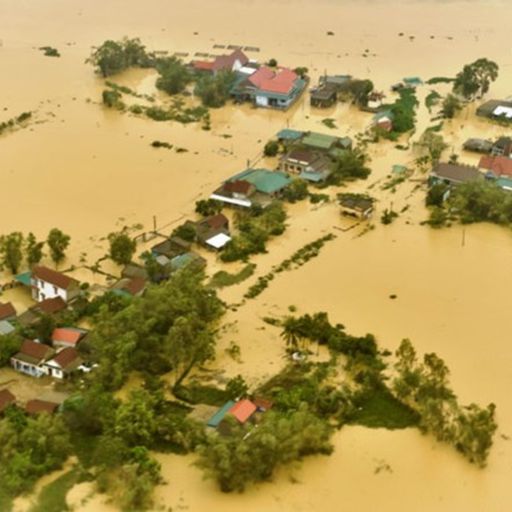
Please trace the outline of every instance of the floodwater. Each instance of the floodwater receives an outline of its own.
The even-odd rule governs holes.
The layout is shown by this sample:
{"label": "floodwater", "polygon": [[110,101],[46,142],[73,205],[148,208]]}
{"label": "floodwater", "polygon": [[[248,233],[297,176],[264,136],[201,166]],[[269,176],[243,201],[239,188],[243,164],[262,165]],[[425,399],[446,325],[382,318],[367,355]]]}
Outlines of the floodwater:
{"label": "floodwater", "polygon": [[[73,236],[68,264],[78,264],[82,252],[90,264],[106,252],[105,235],[124,226],[151,226],[153,215],[164,233],[173,221],[192,214],[195,200],[206,195],[225,177],[239,170],[260,153],[263,143],[283,126],[328,131],[320,121],[334,117],[338,128],[331,133],[354,135],[369,125],[372,117],[342,105],[326,111],[311,110],[303,101],[284,114],[232,105],[212,113],[212,131],[202,131],[200,126],[153,122],[101,108],[102,82],[84,62],[92,47],[111,37],[138,36],[153,50],[218,53],[213,44],[238,44],[262,48],[251,56],[262,61],[275,56],[282,65],[308,65],[314,82],[323,71],[372,78],[377,89],[388,91],[390,85],[406,76],[452,76],[466,63],[483,56],[499,62],[501,75],[492,88],[492,96],[503,97],[512,95],[512,60],[509,25],[512,3],[503,1],[416,1],[250,0],[170,1],[0,0],[0,123],[27,110],[35,110],[35,120],[24,129],[0,136],[0,233],[19,230],[43,236],[55,225]],[[263,322],[262,317],[287,314],[290,304],[301,313],[323,310],[354,333],[374,332],[382,346],[394,351],[403,337],[411,338],[420,353],[434,351],[446,360],[452,372],[452,385],[462,402],[497,403],[499,429],[487,469],[478,471],[452,450],[413,430],[394,432],[351,427],[334,435],[334,455],[309,459],[295,469],[279,473],[274,482],[257,486],[243,495],[223,495],[192,466],[193,458],[159,454],[167,484],[156,489],[157,505],[192,511],[281,511],[394,510],[479,512],[509,510],[512,496],[509,483],[512,477],[512,407],[507,393],[512,384],[508,299],[512,278],[508,269],[512,251],[512,234],[506,229],[485,225],[435,231],[419,225],[426,217],[418,170],[411,181],[398,186],[395,193],[381,189],[394,163],[410,164],[414,153],[396,150],[391,142],[372,146],[372,177],[349,187],[355,191],[369,190],[379,201],[374,230],[364,233],[364,225],[342,232],[351,222],[340,219],[335,205],[291,205],[288,231],[269,246],[269,254],[254,257],[258,272],[248,281],[220,292],[229,304],[239,304],[250,283],[305,244],[331,231],[338,236],[322,249],[320,256],[299,269],[279,274],[260,296],[227,313],[214,368],[224,370],[225,379],[242,372],[254,386],[285,365],[279,331]],[[470,136],[496,137],[506,130],[473,118],[471,108],[443,128],[444,137],[463,162],[474,163],[477,157],[460,152],[461,141]],[[149,71],[133,70],[113,79],[142,93],[154,93],[154,75]],[[75,511],[111,510],[84,485],[70,492]],[[391,226],[380,225],[380,211],[392,205],[396,212],[408,207]],[[241,345],[242,363],[234,362],[224,351],[232,340]],[[415,140],[433,120],[422,103]],[[154,139],[188,149],[184,154],[149,147]],[[46,58],[36,48],[47,45],[60,49],[61,59]],[[21,306],[26,300],[18,289],[5,295]],[[240,268],[212,262],[211,270]],[[430,89],[426,85],[418,94],[422,101]],[[96,281],[89,272],[82,278]]]}

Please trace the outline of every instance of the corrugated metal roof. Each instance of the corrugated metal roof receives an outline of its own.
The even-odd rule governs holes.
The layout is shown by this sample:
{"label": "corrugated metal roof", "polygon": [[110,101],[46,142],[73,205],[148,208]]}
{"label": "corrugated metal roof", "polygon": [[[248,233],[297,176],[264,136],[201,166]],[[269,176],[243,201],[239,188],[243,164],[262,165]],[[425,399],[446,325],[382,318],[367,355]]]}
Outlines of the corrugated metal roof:
{"label": "corrugated metal roof", "polygon": [[243,399],[245,400],[241,400],[234,405],[232,407],[228,412],[235,417],[239,422],[243,424],[256,412],[257,408],[255,404],[247,399]]}
{"label": "corrugated metal roof", "polygon": [[211,427],[216,428],[224,418],[231,408],[235,405],[234,401],[230,400],[225,404],[208,420],[207,425]]}
{"label": "corrugated metal roof", "polygon": [[264,169],[248,169],[231,178],[229,181],[238,180],[243,180],[253,184],[257,190],[259,192],[267,194],[273,194],[281,190],[290,184],[291,180],[287,174],[279,171],[271,171]]}
{"label": "corrugated metal roof", "polygon": [[304,132],[296,130],[290,129],[284,129],[279,131],[276,135],[277,139],[288,140],[296,140],[300,138],[304,135]]}
{"label": "corrugated metal roof", "polygon": [[315,132],[311,132],[302,139],[302,143],[305,145],[321,149],[329,149],[335,144],[338,139],[337,137],[325,134]]}
{"label": "corrugated metal roof", "polygon": [[31,286],[31,277],[32,273],[29,271],[17,275],[15,276],[15,280],[21,283],[26,286]]}

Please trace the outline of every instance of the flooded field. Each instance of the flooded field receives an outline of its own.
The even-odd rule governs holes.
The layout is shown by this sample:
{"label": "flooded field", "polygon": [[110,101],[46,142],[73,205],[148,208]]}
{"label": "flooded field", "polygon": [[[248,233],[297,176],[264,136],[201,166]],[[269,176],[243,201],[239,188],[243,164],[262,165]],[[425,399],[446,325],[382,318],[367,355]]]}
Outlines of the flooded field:
{"label": "flooded field", "polygon": [[[321,119],[334,118],[338,127],[331,133],[352,136],[368,126],[372,118],[343,104],[324,111],[311,109],[306,97],[286,113],[256,110],[248,106],[228,106],[212,113],[212,131],[206,132],[198,125],[160,123],[106,110],[100,105],[103,82],[85,62],[92,46],[111,38],[139,36],[151,50],[218,53],[213,44],[238,44],[259,47],[262,51],[249,55],[262,61],[274,57],[284,65],[309,67],[313,82],[323,71],[371,78],[380,91],[407,76],[454,76],[464,64],[483,56],[499,63],[500,75],[489,96],[512,96],[511,2],[490,1],[390,1],[358,2],[327,0],[246,0],[100,1],[94,0],[0,0],[0,122],[32,109],[36,118],[27,128],[0,136],[0,233],[18,230],[44,236],[54,226],[72,235],[69,263],[76,263],[83,252],[90,263],[106,252],[105,235],[125,225],[151,227],[153,215],[164,232],[173,221],[193,213],[194,202],[210,193],[221,180],[258,158],[265,141],[284,126],[328,132]],[[360,236],[365,226],[341,232],[351,222],[340,219],[336,205],[297,204],[289,207],[289,229],[269,246],[269,254],[255,256],[256,274],[249,280],[220,292],[227,304],[239,304],[249,285],[302,246],[332,231],[337,237],[323,248],[319,256],[299,269],[280,274],[260,296],[227,313],[215,367],[229,377],[242,373],[252,385],[262,381],[285,364],[279,331],[263,322],[262,317],[284,315],[293,304],[299,313],[324,311],[354,334],[375,333],[382,346],[394,351],[403,337],[411,338],[420,353],[434,351],[445,359],[452,372],[452,385],[462,402],[496,403],[499,428],[487,469],[478,471],[453,451],[412,430],[393,432],[350,427],[334,435],[335,452],[331,457],[313,458],[242,495],[223,495],[192,466],[193,458],[159,454],[167,484],[157,488],[157,505],[195,512],[245,510],[249,512],[362,510],[474,512],[508,510],[511,501],[512,407],[508,394],[512,385],[509,300],[512,277],[507,271],[512,254],[512,232],[488,224],[435,231],[419,224],[426,218],[420,181],[403,183],[392,193],[381,189],[394,163],[409,164],[413,155],[384,142],[370,147],[372,174],[368,180],[349,186],[355,191],[369,190],[378,199],[375,229]],[[507,131],[474,118],[471,108],[444,127],[443,136],[464,162],[474,163],[478,157],[460,152],[461,141],[470,136],[495,137]],[[113,510],[81,483],[68,496],[76,511]],[[134,69],[114,80],[145,94],[155,92],[153,72]],[[419,89],[418,135],[432,122],[423,102],[429,87]],[[380,212],[392,204],[396,211],[409,207],[391,226],[380,225]],[[233,340],[241,346],[242,363],[235,362],[223,352]],[[150,147],[152,140],[166,141],[189,152],[180,153]],[[37,48],[46,45],[58,47],[62,58],[45,58]],[[20,289],[3,296],[21,308],[27,301]],[[212,261],[211,271],[237,268]]]}

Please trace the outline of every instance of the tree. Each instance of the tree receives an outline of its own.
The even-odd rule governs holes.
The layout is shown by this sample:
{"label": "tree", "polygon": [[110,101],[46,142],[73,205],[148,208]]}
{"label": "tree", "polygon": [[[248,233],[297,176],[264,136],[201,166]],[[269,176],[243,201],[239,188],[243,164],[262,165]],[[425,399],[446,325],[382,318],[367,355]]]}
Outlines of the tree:
{"label": "tree", "polygon": [[151,59],[146,52],[144,47],[138,38],[131,39],[125,38],[120,41],[107,40],[99,47],[95,49],[87,60],[98,68],[103,77],[107,77],[118,73],[132,66],[139,66],[146,67],[150,64]]}
{"label": "tree", "polygon": [[303,337],[299,335],[298,328],[298,323],[295,318],[290,316],[291,317],[287,317],[283,323],[283,328],[280,335],[284,340],[287,346],[296,351],[299,347],[299,341]]}
{"label": "tree", "polygon": [[119,233],[111,233],[108,238],[109,239],[110,247],[109,253],[112,260],[119,265],[126,265],[131,262],[133,256],[136,250],[136,241],[131,239],[129,235],[123,232]]}
{"label": "tree", "polygon": [[370,80],[351,80],[348,86],[348,90],[351,95],[353,99],[354,103],[360,106],[366,106],[368,103],[368,98],[374,88],[374,83]]}
{"label": "tree", "polygon": [[50,255],[52,260],[56,266],[65,259],[65,252],[70,242],[70,236],[65,234],[57,228],[53,228],[49,233],[46,242],[50,250]]}
{"label": "tree", "polygon": [[120,109],[120,110],[124,108],[124,104],[121,100],[122,96],[121,93],[116,90],[105,89],[102,93],[102,98],[103,104],[110,108],[116,108]]}
{"label": "tree", "polygon": [[234,400],[238,400],[247,396],[248,388],[247,384],[241,375],[237,375],[237,376],[233,378],[227,383],[226,388],[226,392],[230,399]]}
{"label": "tree", "polygon": [[333,165],[333,171],[327,180],[333,184],[339,184],[345,180],[358,179],[366,179],[371,171],[367,165],[368,156],[362,149],[356,148],[355,149],[346,151],[337,157]]}
{"label": "tree", "polygon": [[35,265],[39,263],[44,255],[43,253],[43,249],[45,242],[37,242],[34,234],[30,232],[27,237],[25,243],[25,247],[26,257],[27,263],[30,268]]}
{"label": "tree", "polygon": [[236,73],[229,71],[221,71],[214,75],[204,75],[198,79],[194,92],[199,97],[200,97],[204,106],[214,108],[218,108],[224,105],[229,98],[231,89],[236,80]]}
{"label": "tree", "polygon": [[283,192],[283,198],[291,203],[295,203],[296,201],[300,201],[308,197],[308,185],[306,181],[300,178],[292,179],[292,181],[287,188]]}
{"label": "tree", "polygon": [[302,403],[297,411],[286,414],[272,411],[266,413],[258,427],[248,437],[246,430],[232,422],[230,436],[209,436],[205,444],[199,448],[199,458],[197,465],[203,469],[207,477],[215,478],[223,492],[243,491],[248,484],[270,479],[277,467],[299,460],[306,456],[316,454],[328,454],[332,452],[330,441],[331,427],[311,413]]}
{"label": "tree", "polygon": [[208,200],[201,199],[196,202],[195,208],[195,212],[204,217],[206,217],[220,213],[222,210],[223,206],[222,202],[212,199],[206,199]]}
{"label": "tree", "polygon": [[438,134],[431,130],[426,130],[422,135],[417,143],[417,145],[422,152],[426,152],[430,158],[431,162],[434,164],[438,163],[441,156],[444,150],[448,148],[448,146],[445,142],[442,136]]}
{"label": "tree", "polygon": [[164,350],[175,372],[176,378],[174,387],[178,388],[193,368],[206,362],[214,357],[215,353],[215,338],[204,323],[195,312],[190,314],[177,318],[172,326],[169,330],[164,343]]}
{"label": "tree", "polygon": [[266,143],[264,147],[264,155],[268,157],[273,157],[277,155],[279,151],[279,143],[276,141],[271,140]]}
{"label": "tree", "polygon": [[173,56],[165,59],[159,59],[156,66],[160,76],[157,80],[156,84],[157,88],[161,89],[171,95],[182,92],[191,81],[192,77],[187,67],[176,57]]}
{"label": "tree", "polygon": [[277,67],[278,63],[276,59],[275,58],[271,58],[267,63],[268,66],[271,67]]}
{"label": "tree", "polygon": [[0,368],[8,364],[9,364],[11,357],[17,353],[21,347],[22,341],[21,337],[16,333],[15,332],[0,336]]}
{"label": "tree", "polygon": [[9,270],[13,274],[17,273],[23,259],[23,235],[19,232],[14,232],[0,237],[0,249],[1,265]]}
{"label": "tree", "polygon": [[145,446],[149,446],[153,443],[157,425],[155,415],[155,400],[152,395],[145,390],[141,389],[131,392],[127,401],[121,404],[117,410],[115,418],[114,432],[121,437],[128,446],[135,446],[140,445]]}
{"label": "tree", "polygon": [[454,118],[457,113],[462,109],[462,105],[460,101],[456,96],[452,94],[448,94],[443,101],[442,106],[442,113],[443,117],[450,119]]}
{"label": "tree", "polygon": [[462,71],[457,74],[453,87],[454,92],[463,96],[468,99],[472,99],[477,95],[482,96],[488,92],[491,82],[495,81],[498,76],[499,68],[496,63],[485,58],[480,58],[474,62],[465,66]]}

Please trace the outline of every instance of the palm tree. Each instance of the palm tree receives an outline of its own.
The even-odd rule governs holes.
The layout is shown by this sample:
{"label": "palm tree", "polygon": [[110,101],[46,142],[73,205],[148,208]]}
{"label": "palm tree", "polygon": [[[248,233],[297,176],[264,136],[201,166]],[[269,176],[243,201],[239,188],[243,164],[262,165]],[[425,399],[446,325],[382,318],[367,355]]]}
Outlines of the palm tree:
{"label": "palm tree", "polygon": [[295,318],[291,317],[287,317],[283,324],[283,329],[280,335],[285,341],[287,347],[290,347],[296,351],[299,347],[299,340],[300,338],[297,332],[297,322]]}

